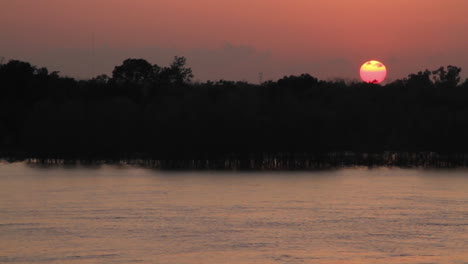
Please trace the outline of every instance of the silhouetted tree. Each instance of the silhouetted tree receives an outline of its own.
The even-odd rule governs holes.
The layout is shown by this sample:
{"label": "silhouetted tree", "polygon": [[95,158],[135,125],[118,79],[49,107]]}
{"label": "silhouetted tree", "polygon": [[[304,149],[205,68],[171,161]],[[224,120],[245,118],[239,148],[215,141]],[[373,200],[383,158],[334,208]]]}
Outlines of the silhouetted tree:
{"label": "silhouetted tree", "polygon": [[225,165],[247,168],[253,165],[287,168],[291,166],[312,166],[312,162],[323,163],[339,162],[327,154],[350,156],[345,153],[426,152],[436,152],[457,155],[468,152],[468,80],[459,85],[461,68],[453,66],[443,67],[433,71],[425,70],[385,85],[366,83],[346,83],[342,81],[322,81],[308,74],[284,77],[276,81],[267,81],[261,85],[223,80],[192,83],[193,74],[184,57],[176,57],[168,67],[160,67],[141,59],[128,59],[114,69],[111,79],[103,74],[90,80],[77,81],[21,61],[11,61],[0,65],[0,156],[7,152],[30,157],[60,157],[64,158],[113,159],[133,157],[143,157],[168,161],[174,160],[191,161],[207,159],[221,167]]}
{"label": "silhouetted tree", "polygon": [[190,82],[193,77],[192,71],[191,68],[187,68],[186,65],[186,58],[184,57],[180,57],[176,56],[170,66],[171,67],[166,67],[161,70],[161,78],[170,82],[170,83],[174,83],[179,84]]}
{"label": "silhouetted tree", "polygon": [[449,65],[448,67],[447,65],[447,70],[445,70],[445,67],[441,67],[438,69],[432,72],[435,85],[442,88],[455,88],[458,84],[460,81],[460,77],[459,75],[461,71],[461,68],[454,66]]}
{"label": "silhouetted tree", "polygon": [[282,79],[278,80],[278,85],[283,87],[287,87],[295,89],[301,89],[310,88],[316,86],[318,83],[318,79],[308,74],[303,74],[299,76],[295,76],[283,77]]}
{"label": "silhouetted tree", "polygon": [[152,65],[144,59],[126,59],[121,66],[116,66],[114,70],[112,76],[114,80],[136,83],[141,83],[145,81],[150,81],[156,79],[159,73],[160,69],[157,65]]}
{"label": "silhouetted tree", "polygon": [[411,74],[408,76],[407,83],[408,87],[415,88],[429,88],[433,86],[433,84],[431,80],[431,71],[430,71],[426,69],[424,72],[421,71],[416,74]]}

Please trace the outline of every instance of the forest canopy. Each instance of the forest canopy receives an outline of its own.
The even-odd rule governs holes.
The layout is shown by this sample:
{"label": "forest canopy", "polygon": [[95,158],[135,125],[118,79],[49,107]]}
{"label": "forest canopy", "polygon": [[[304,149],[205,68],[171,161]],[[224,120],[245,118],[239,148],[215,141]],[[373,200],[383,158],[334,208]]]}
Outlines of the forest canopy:
{"label": "forest canopy", "polygon": [[22,61],[13,60],[0,64],[0,152],[3,156],[14,155],[33,157],[95,158],[99,157],[122,158],[140,156],[157,159],[189,159],[222,157],[232,155],[266,155],[265,153],[303,153],[312,155],[335,152],[380,153],[387,151],[410,152],[468,153],[468,81],[460,82],[461,68],[453,66],[421,71],[384,85],[320,80],[308,74],[284,77],[276,81],[267,81],[260,84],[226,80],[193,82],[193,75],[184,57],[176,57],[169,66],[160,66],[141,59],[128,59],[113,69],[112,76],[101,75],[89,80],[76,80]]}

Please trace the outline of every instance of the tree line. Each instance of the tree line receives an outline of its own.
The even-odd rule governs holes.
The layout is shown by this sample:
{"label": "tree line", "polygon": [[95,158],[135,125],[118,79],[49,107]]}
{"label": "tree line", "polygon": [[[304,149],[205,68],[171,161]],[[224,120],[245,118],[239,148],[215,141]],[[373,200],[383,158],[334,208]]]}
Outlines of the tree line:
{"label": "tree line", "polygon": [[261,84],[225,80],[193,82],[193,74],[184,57],[176,57],[168,67],[153,65],[143,59],[128,59],[114,69],[111,76],[101,75],[89,80],[76,80],[22,61],[13,60],[0,64],[0,154],[4,157],[87,159],[111,158],[115,159],[140,158],[156,160],[200,160],[229,159],[250,160],[254,157],[283,157],[317,157],[329,153],[383,153],[388,151],[398,153],[428,153],[463,154],[468,152],[468,81],[460,82],[461,68],[454,66],[422,71],[384,85],[353,82],[320,80],[308,74],[284,77],[276,81],[268,81]]}

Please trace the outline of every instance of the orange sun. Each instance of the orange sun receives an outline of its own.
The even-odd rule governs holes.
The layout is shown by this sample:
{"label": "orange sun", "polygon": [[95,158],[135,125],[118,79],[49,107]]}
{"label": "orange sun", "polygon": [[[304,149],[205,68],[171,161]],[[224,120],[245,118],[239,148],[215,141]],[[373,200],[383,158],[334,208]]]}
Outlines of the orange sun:
{"label": "orange sun", "polygon": [[360,76],[363,81],[369,83],[373,83],[377,84],[383,82],[385,79],[387,75],[387,70],[386,66],[382,63],[378,61],[374,60],[372,60],[363,64],[360,69]]}

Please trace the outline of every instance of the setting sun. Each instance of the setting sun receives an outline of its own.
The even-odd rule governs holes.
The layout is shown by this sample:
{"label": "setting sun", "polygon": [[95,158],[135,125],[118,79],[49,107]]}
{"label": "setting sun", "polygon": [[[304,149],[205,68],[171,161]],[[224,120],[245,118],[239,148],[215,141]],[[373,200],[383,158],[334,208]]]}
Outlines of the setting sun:
{"label": "setting sun", "polygon": [[374,60],[372,60],[363,64],[360,69],[360,76],[363,81],[369,83],[373,83],[377,84],[383,82],[385,79],[387,75],[387,70],[386,66],[382,63],[378,61]]}

